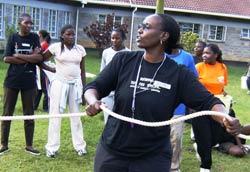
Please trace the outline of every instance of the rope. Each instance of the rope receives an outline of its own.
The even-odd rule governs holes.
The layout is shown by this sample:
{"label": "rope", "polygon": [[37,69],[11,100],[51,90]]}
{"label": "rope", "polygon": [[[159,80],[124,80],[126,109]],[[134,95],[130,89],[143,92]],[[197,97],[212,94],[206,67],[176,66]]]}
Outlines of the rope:
{"label": "rope", "polygon": [[34,115],[18,116],[2,116],[0,117],[0,121],[18,120],[25,120],[40,119],[55,118],[59,118],[72,117],[87,116],[86,112],[82,113],[78,113],[62,114],[46,115]]}
{"label": "rope", "polygon": [[[101,105],[100,108],[105,112],[118,119],[128,122],[132,123],[149,127],[157,127],[164,126],[177,123],[183,121],[201,116],[210,115],[212,116],[213,115],[225,117],[226,119],[231,120],[231,117],[223,113],[214,111],[205,111],[197,112],[174,119],[166,121],[156,122],[148,122],[142,121],[124,116],[118,114],[113,112],[107,108],[103,105]],[[0,117],[0,121],[19,120],[26,120],[39,119],[56,118],[75,117],[83,116],[87,116],[86,112],[82,112],[84,113],[59,114],[43,115],[36,115],[16,116],[2,116]],[[242,139],[246,139],[250,140],[250,136],[243,135],[243,134],[236,135]]]}
{"label": "rope", "polygon": [[[148,122],[142,121],[124,116],[118,114],[113,112],[104,106],[102,105],[100,106],[103,111],[109,114],[114,117],[124,121],[129,122],[136,124],[145,126],[150,127],[157,127],[164,126],[177,123],[183,121],[201,116],[210,115],[212,116],[213,115],[225,117],[226,119],[231,120],[231,118],[230,116],[220,112],[212,111],[205,111],[197,112],[187,115],[175,119],[167,120],[169,121],[153,122]],[[243,139],[247,139],[250,140],[250,136],[245,135],[241,134],[237,135],[237,136]]]}

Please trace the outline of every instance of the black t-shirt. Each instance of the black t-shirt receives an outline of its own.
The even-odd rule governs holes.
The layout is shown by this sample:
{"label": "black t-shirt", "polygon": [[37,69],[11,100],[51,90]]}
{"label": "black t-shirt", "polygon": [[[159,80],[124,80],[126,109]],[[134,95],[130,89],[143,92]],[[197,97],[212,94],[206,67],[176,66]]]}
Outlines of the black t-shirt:
{"label": "black t-shirt", "polygon": [[[136,92],[137,92],[135,102],[135,119],[150,122],[156,122],[169,120],[171,118],[175,108],[181,103],[183,103],[196,110],[210,110],[214,104],[221,103],[219,99],[216,98],[203,87],[197,79],[197,77],[184,66],[179,65],[167,57],[164,63],[157,73],[153,84],[150,82],[161,63],[153,64],[143,60],[140,75]],[[156,127],[148,127],[136,125],[132,129],[130,123],[122,121],[111,116],[110,116],[102,134],[101,141],[102,145],[110,152],[114,154],[129,157],[133,157],[147,155],[158,152],[166,152],[171,158],[170,132],[170,126]],[[114,112],[128,117],[132,116],[131,106],[134,88],[139,66],[144,52],[120,52],[115,55],[113,59],[98,76],[97,78],[86,86],[85,90],[92,88],[96,88],[101,98],[107,96],[111,91],[115,91]]]}
{"label": "black t-shirt", "polygon": [[[22,89],[31,89],[36,87],[36,64],[27,63],[25,64],[10,64],[7,73],[6,77],[4,81],[4,86],[9,88]],[[31,54],[36,47],[41,47],[40,44],[38,35],[34,33],[30,33],[29,35],[25,36],[21,36],[17,33],[13,33],[15,34],[10,35],[7,44],[3,57],[10,56],[11,56],[16,53],[21,54]]]}

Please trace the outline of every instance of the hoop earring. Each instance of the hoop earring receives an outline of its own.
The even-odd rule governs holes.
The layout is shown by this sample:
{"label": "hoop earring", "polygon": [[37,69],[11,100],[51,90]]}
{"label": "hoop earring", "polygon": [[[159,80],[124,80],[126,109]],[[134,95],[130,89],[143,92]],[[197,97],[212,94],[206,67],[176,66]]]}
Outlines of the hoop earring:
{"label": "hoop earring", "polygon": [[160,42],[161,46],[163,43],[163,41],[161,39]]}

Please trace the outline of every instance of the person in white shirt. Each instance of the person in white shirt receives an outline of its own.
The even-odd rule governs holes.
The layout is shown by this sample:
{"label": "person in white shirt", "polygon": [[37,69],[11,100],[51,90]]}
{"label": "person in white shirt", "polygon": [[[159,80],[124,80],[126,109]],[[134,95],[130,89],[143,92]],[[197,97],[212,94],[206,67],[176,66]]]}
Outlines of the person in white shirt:
{"label": "person in white shirt", "polygon": [[[100,70],[101,71],[106,67],[113,58],[116,53],[123,51],[129,51],[131,50],[126,47],[125,47],[124,43],[126,39],[126,36],[125,31],[119,28],[116,28],[112,30],[111,35],[111,47],[108,48],[104,50],[102,54],[102,58]],[[109,109],[113,109],[114,101],[114,92],[112,91],[108,96],[102,99],[107,105]],[[108,114],[104,112],[104,122],[106,123],[108,119],[109,114]]]}
{"label": "person in white shirt", "polygon": [[[86,53],[85,49],[81,45],[75,44],[75,28],[71,25],[65,25],[61,30],[61,41],[53,44],[49,46],[48,50],[43,54],[44,60],[48,60],[50,57],[54,56],[55,60],[55,68],[48,67],[47,69],[56,74],[51,81],[49,91],[50,102],[49,111],[50,114],[58,114],[63,113],[66,107],[67,101],[70,114],[71,113],[76,113],[80,112],[80,106],[82,102],[82,90],[86,83],[86,80],[84,64],[84,57]],[[61,118],[49,118],[48,141],[45,147],[46,149],[46,156],[52,158],[56,158],[56,153],[60,146],[60,138]],[[82,123],[80,117],[70,117],[71,124],[71,128],[72,140],[74,148],[79,156],[86,154],[86,143],[83,138],[83,132]]]}

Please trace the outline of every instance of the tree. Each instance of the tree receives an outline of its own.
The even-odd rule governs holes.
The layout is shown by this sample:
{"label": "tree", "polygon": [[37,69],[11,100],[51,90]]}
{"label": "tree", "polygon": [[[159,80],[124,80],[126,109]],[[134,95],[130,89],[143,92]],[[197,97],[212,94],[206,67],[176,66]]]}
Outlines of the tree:
{"label": "tree", "polygon": [[89,26],[86,26],[83,30],[87,35],[93,42],[98,50],[102,51],[104,49],[110,46],[111,44],[111,39],[110,39],[113,28],[119,28],[124,30],[126,34],[127,32],[128,34],[127,27],[128,29],[128,25],[126,21],[124,24],[116,24],[114,21],[115,15],[113,12],[112,14],[108,14],[107,17],[106,21],[103,23],[97,21]]}
{"label": "tree", "polygon": [[181,39],[180,41],[183,46],[184,44],[184,49],[189,52],[193,54],[194,52],[195,43],[199,41],[199,35],[190,31],[191,32],[182,32],[181,35]]}

